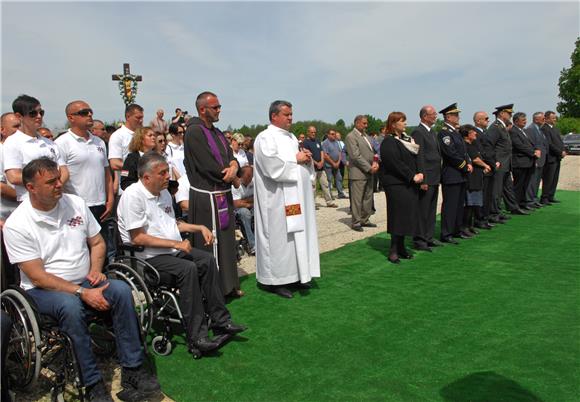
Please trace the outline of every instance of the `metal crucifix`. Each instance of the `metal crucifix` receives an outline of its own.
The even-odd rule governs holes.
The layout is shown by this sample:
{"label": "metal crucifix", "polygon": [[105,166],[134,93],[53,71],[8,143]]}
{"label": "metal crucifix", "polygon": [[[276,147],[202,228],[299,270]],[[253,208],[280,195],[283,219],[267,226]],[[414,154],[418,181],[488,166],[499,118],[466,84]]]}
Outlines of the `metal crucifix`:
{"label": "metal crucifix", "polygon": [[130,67],[129,63],[123,63],[123,74],[112,74],[112,80],[119,81],[119,87],[120,93],[126,106],[133,103],[135,99],[137,92],[137,82],[142,80],[142,75],[134,75],[130,73]]}

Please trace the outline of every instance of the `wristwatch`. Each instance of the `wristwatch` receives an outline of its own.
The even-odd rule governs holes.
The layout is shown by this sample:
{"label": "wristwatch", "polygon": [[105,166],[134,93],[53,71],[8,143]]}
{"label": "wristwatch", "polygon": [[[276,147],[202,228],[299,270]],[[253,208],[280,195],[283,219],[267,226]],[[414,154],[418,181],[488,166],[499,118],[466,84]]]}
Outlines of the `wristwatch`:
{"label": "wristwatch", "polygon": [[75,295],[79,298],[81,298],[81,296],[83,292],[84,288],[81,286],[79,286],[75,292]]}

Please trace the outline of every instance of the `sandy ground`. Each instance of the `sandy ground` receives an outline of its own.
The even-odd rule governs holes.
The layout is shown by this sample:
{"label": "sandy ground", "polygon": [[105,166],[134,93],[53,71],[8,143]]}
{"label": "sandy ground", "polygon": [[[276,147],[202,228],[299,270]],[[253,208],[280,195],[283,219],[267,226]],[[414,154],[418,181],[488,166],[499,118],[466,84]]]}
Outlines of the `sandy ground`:
{"label": "sandy ground", "polygon": [[[317,198],[317,204],[321,206],[317,212],[318,235],[320,252],[325,252],[339,248],[348,243],[371,236],[386,230],[386,202],[384,193],[375,193],[374,198],[376,212],[370,220],[377,224],[378,228],[364,228],[364,232],[355,232],[350,229],[349,199],[335,200],[339,208],[326,208],[323,198]],[[580,191],[580,156],[568,156],[562,162],[558,189]],[[110,384],[114,400],[118,401],[115,395],[120,389],[120,368],[115,366],[109,359],[108,361],[99,361],[99,365],[103,371],[106,382]],[[49,401],[49,383],[42,377],[34,392],[25,394],[18,394],[16,401]],[[255,272],[255,257],[244,256],[239,265],[239,272],[241,276],[250,274]],[[167,402],[173,400],[166,397],[153,400]],[[247,286],[253,286],[251,280]],[[441,202],[441,195],[438,201]]]}

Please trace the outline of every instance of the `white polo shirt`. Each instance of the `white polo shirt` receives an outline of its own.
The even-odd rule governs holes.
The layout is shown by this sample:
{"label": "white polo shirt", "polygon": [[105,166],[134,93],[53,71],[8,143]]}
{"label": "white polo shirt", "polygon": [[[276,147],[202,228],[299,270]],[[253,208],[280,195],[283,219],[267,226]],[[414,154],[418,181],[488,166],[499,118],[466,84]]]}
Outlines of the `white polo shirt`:
{"label": "white polo shirt", "polygon": [[68,167],[70,176],[69,180],[64,187],[64,191],[71,194],[75,194],[83,198],[89,207],[103,205],[106,203],[106,191],[105,170],[109,165],[106,153],[106,146],[103,140],[89,133],[88,140],[75,134],[69,129],[67,132],[59,136],[55,142],[58,146],[65,162]]}
{"label": "white polo shirt", "polygon": [[184,144],[177,145],[169,141],[166,151],[168,155],[168,159],[173,165],[176,169],[181,177],[186,175],[184,163]]}
{"label": "white polo shirt", "polygon": [[[48,157],[54,161],[60,166],[65,166],[64,161],[57,146],[54,142],[39,135],[32,137],[18,130],[6,139],[3,149],[4,171],[12,169],[23,169],[26,164],[33,160],[43,157]],[[18,201],[22,201],[25,194],[27,193],[25,187],[21,185],[15,185],[16,192]]]}
{"label": "white polo shirt", "polygon": [[[160,195],[156,196],[150,193],[143,185],[140,180],[126,188],[120,199],[117,211],[119,232],[124,243],[132,243],[130,236],[129,231],[134,229],[141,228],[149,235],[159,238],[178,241],[182,240],[176,223],[171,196],[167,190],[161,191]],[[177,254],[178,250],[171,248],[159,248],[145,247],[144,251],[135,253],[140,258],[150,258],[162,254]]]}
{"label": "white polo shirt", "polygon": [[109,150],[108,159],[120,159],[124,162],[129,152],[128,150],[128,146],[131,141],[133,137],[134,132],[128,129],[124,124],[112,134],[109,140]]}
{"label": "white polo shirt", "polygon": [[179,203],[183,201],[189,201],[190,185],[187,175],[182,175],[178,180],[178,189],[175,195],[175,199],[177,203]]}
{"label": "white polo shirt", "polygon": [[[33,208],[28,197],[21,204],[6,221],[3,232],[7,253],[11,263],[15,264],[40,258],[43,262],[45,271],[68,281],[79,284],[84,280],[90,269],[90,257],[87,239],[94,237],[99,233],[100,227],[83,200],[76,195],[64,194],[52,211],[45,212]],[[21,272],[21,287],[26,290],[35,287],[25,274]]]}
{"label": "white polo shirt", "polygon": [[[0,219],[4,220],[18,207],[18,203],[19,202],[5,199],[0,199]],[[5,183],[12,187],[14,187],[12,184],[8,183],[4,174],[4,160],[2,155],[3,149],[3,145],[4,144],[0,143],[0,182]]]}
{"label": "white polo shirt", "polygon": [[231,188],[233,200],[239,200],[251,197],[253,197],[254,191],[254,185],[253,178],[252,180],[248,185],[247,187],[240,183],[240,187],[236,188],[232,184],[232,190]]}

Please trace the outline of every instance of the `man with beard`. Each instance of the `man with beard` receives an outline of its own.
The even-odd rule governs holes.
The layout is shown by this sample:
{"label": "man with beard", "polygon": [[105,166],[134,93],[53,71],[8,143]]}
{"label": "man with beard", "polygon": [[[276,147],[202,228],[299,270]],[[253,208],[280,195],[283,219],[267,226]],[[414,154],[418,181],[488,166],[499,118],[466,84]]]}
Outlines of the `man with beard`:
{"label": "man with beard", "polygon": [[230,185],[238,174],[239,166],[223,133],[213,124],[219,120],[221,106],[216,94],[206,91],[199,94],[196,99],[196,107],[199,117],[193,117],[188,121],[184,140],[185,166],[190,185],[189,222],[211,228],[215,239],[213,245],[207,245],[200,233],[192,233],[194,247],[214,253],[219,270],[223,294],[240,297],[245,293],[241,292],[237,268],[234,209]]}

